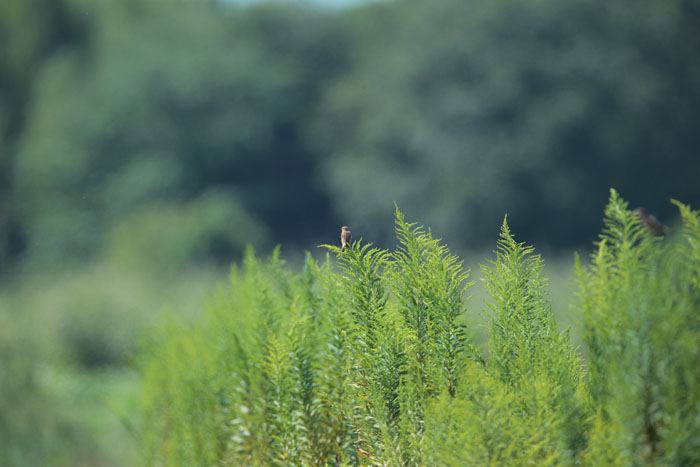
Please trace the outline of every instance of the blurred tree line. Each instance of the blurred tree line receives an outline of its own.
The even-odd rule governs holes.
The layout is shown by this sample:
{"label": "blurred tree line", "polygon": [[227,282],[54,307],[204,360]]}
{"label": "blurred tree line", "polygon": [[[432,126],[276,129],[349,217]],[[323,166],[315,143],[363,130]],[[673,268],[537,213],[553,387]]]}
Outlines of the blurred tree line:
{"label": "blurred tree line", "polygon": [[34,265],[69,264],[103,254],[127,264],[146,263],[175,269],[200,261],[229,262],[249,243],[309,249],[337,238],[340,223],[350,225],[356,235],[382,242],[391,234],[394,200],[410,216],[431,226],[451,244],[468,248],[491,246],[504,212],[520,237],[562,248],[588,244],[600,227],[600,213],[611,185],[664,219],[669,196],[700,205],[699,123],[700,93],[700,5],[697,1],[495,0],[409,0],[364,4],[342,10],[329,10],[293,2],[239,7],[226,2],[135,0],[91,2],[82,0],[5,0],[0,3],[0,268],[4,270],[21,260]]}

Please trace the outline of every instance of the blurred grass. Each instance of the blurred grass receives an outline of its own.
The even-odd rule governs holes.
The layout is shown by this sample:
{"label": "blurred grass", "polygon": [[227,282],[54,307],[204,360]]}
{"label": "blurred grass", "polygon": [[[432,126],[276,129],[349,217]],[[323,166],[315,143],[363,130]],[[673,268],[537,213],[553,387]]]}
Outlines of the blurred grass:
{"label": "blurred grass", "polygon": [[147,272],[125,268],[106,262],[97,262],[82,268],[67,270],[49,275],[29,273],[5,282],[0,290],[0,351],[5,367],[0,374],[0,419],[7,433],[4,443],[0,442],[6,453],[0,455],[0,465],[113,466],[136,465],[140,463],[139,431],[139,381],[135,367],[135,356],[142,339],[147,339],[149,332],[166,311],[195,320],[205,297],[227,275],[224,270],[213,268],[192,269],[160,279]]}

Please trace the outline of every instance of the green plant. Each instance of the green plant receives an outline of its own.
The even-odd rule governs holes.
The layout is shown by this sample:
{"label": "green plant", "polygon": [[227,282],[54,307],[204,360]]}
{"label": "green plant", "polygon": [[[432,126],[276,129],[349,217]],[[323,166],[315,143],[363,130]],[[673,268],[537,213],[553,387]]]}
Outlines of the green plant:
{"label": "green plant", "polygon": [[636,215],[613,189],[605,214],[605,226],[588,268],[577,262],[579,307],[584,321],[584,337],[588,347],[588,384],[594,405],[599,408],[586,457],[591,464],[614,461],[622,465],[640,462],[674,465],[691,465],[700,462],[700,373],[698,369],[700,326],[700,290],[697,283],[700,232],[698,212],[676,201],[681,213],[683,238],[671,241],[655,236],[644,227]]}
{"label": "green plant", "polygon": [[258,260],[249,248],[241,267],[233,267],[229,282],[208,303],[207,319],[189,328],[170,322],[145,358],[144,393],[146,462],[161,465],[621,465],[655,462],[677,465],[697,462],[700,421],[698,355],[698,296],[700,228],[699,214],[680,204],[685,236],[676,242],[657,238],[644,230],[635,215],[613,191],[606,213],[605,229],[590,266],[577,262],[580,304],[589,352],[587,373],[567,334],[558,330],[549,302],[542,258],[531,247],[516,241],[504,219],[495,258],[482,268],[487,291],[490,340],[487,357],[469,341],[462,319],[469,325],[464,293],[472,284],[460,260],[427,229],[407,222],[396,209],[397,250],[389,252],[358,239],[344,251],[331,245],[322,264],[307,256],[300,274],[289,272],[276,249],[267,261]]}
{"label": "green plant", "polygon": [[576,354],[570,342],[568,330],[562,334],[558,331],[547,295],[546,279],[540,275],[544,265],[541,256],[534,254],[534,248],[516,242],[504,218],[495,260],[490,261],[490,267],[481,267],[485,277],[485,285],[493,299],[488,305],[491,316],[489,372],[517,392],[526,394],[534,385],[543,384],[557,389],[552,392],[550,402],[552,411],[556,413],[559,433],[552,435],[561,438],[562,446],[574,452],[582,449],[585,443],[586,402],[582,386],[581,360]]}

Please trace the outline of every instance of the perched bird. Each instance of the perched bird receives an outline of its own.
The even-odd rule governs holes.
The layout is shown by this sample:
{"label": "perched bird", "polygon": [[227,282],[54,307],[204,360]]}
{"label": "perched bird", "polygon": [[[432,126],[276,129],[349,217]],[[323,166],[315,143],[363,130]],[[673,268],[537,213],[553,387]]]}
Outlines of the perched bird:
{"label": "perched bird", "polygon": [[658,235],[669,234],[670,228],[660,223],[652,214],[648,213],[644,207],[638,207],[634,212],[639,216],[641,220],[643,225],[653,234]]}
{"label": "perched bird", "polygon": [[341,251],[344,251],[345,249],[349,244],[351,240],[351,232],[348,228],[347,226],[342,226],[341,229]]}

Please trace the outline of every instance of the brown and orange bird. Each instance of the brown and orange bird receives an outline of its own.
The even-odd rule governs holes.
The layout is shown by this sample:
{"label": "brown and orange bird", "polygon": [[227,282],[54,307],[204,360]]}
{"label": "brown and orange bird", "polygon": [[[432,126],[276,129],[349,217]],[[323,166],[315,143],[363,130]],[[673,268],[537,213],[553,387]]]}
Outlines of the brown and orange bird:
{"label": "brown and orange bird", "polygon": [[349,244],[351,240],[351,232],[347,226],[342,226],[341,229],[341,251],[344,251],[345,249]]}
{"label": "brown and orange bird", "polygon": [[643,207],[639,207],[634,211],[640,218],[643,224],[649,231],[655,235],[662,235],[670,233],[670,228],[662,224],[651,214]]}

